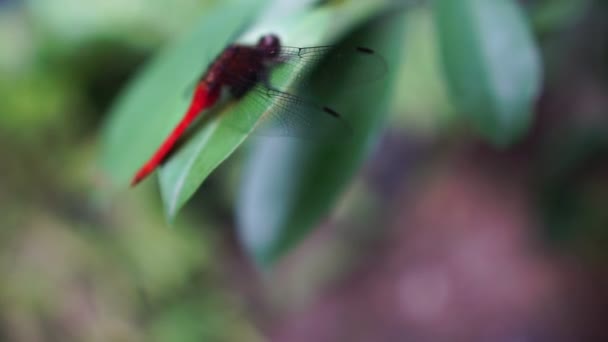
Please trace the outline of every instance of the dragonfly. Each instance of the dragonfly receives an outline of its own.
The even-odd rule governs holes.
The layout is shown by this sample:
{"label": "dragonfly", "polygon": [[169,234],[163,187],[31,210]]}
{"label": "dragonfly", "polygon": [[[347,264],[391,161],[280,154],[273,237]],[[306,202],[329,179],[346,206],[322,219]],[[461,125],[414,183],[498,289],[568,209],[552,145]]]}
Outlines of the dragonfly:
{"label": "dragonfly", "polygon": [[[301,136],[303,132],[314,130],[321,117],[323,123],[335,124],[348,128],[348,123],[340,112],[327,105],[322,105],[294,93],[280,90],[272,86],[270,80],[271,71],[280,65],[292,65],[298,73],[297,77],[303,79],[320,62],[330,57],[339,61],[348,59],[355,66],[361,64],[369,66],[354,74],[370,80],[380,78],[385,72],[386,66],[384,60],[372,49],[365,47],[356,47],[337,52],[335,46],[291,47],[282,45],[279,37],[273,34],[262,35],[256,45],[232,44],[225,48],[209,65],[197,82],[193,91],[189,107],[183,117],[156,151],[135,174],[131,182],[131,186],[137,185],[162,164],[175,148],[177,143],[201,113],[215,105],[220,98],[223,90],[227,89],[232,97],[239,99],[248,94],[253,94],[254,102],[264,108],[274,106],[275,110],[266,112],[264,120],[271,126],[278,127],[279,135]],[[345,83],[357,83],[362,80],[341,80]]]}

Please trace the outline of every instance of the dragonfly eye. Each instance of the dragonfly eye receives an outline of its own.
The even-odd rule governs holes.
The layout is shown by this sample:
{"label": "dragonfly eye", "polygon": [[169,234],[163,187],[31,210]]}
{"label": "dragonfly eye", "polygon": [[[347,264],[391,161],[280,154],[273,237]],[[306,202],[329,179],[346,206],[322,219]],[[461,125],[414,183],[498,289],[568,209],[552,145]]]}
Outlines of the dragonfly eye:
{"label": "dragonfly eye", "polygon": [[261,37],[257,45],[259,49],[263,51],[266,55],[273,56],[277,55],[279,52],[281,47],[280,40],[277,36],[273,34],[269,34]]}

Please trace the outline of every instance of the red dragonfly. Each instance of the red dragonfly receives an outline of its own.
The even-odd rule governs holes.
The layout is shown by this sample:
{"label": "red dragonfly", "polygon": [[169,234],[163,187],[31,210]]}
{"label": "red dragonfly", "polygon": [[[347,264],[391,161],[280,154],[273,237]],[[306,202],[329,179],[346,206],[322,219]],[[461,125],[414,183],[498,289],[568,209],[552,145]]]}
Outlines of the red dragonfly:
{"label": "red dragonfly", "polygon": [[[240,98],[247,93],[255,92],[256,103],[266,108],[273,104],[279,109],[271,114],[271,120],[279,124],[281,130],[287,135],[298,135],[298,130],[312,126],[315,117],[323,116],[325,121],[333,121],[345,125],[340,113],[327,106],[318,105],[303,98],[274,88],[270,84],[269,79],[270,71],[276,66],[282,64],[291,64],[297,66],[302,74],[306,73],[308,66],[313,66],[330,54],[339,57],[343,52],[333,53],[334,46],[306,47],[302,48],[281,46],[279,38],[275,35],[269,34],[261,37],[256,45],[231,44],[209,65],[195,87],[190,105],[185,115],[166,139],[152,156],[137,172],[131,182],[131,186],[135,186],[157,168],[173,150],[177,142],[202,111],[211,107],[219,100],[222,88],[227,88],[235,98]],[[384,60],[368,48],[358,47],[350,50],[346,54],[354,56],[353,60],[362,59],[365,64],[372,64],[373,68],[368,68],[363,77],[372,79],[381,76],[385,70]]]}

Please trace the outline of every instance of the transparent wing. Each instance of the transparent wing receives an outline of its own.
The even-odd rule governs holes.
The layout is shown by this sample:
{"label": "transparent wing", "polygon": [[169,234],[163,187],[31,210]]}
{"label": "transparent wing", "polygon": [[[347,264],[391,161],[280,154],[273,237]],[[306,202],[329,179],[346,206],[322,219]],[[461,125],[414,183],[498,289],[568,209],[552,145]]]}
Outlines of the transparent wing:
{"label": "transparent wing", "polygon": [[[251,128],[251,123],[253,119],[247,116],[262,112],[262,116],[257,120],[253,134],[265,136],[285,136],[309,139],[336,139],[340,140],[347,139],[352,135],[352,130],[347,120],[335,110],[327,106],[320,105],[301,96],[268,87],[260,82],[251,88],[243,101],[247,101],[243,111],[227,122],[230,126],[247,133]],[[243,79],[236,75],[231,76],[243,84],[249,84],[249,80]]]}
{"label": "transparent wing", "polygon": [[323,84],[329,84],[350,88],[356,88],[381,79],[387,74],[388,69],[387,64],[383,57],[376,53],[373,49],[365,47],[353,47],[320,46],[316,47],[282,47],[278,59],[281,63],[293,66],[298,70],[298,77],[301,81],[301,85],[307,85],[311,82]]}
{"label": "transparent wing", "polygon": [[[319,46],[315,47],[281,47],[277,57],[277,69],[286,64],[296,77],[295,87],[288,92],[276,88],[259,80],[265,79],[267,75],[257,75],[257,79],[252,79],[245,75],[234,73],[229,70],[222,70],[236,87],[250,88],[243,100],[248,102],[245,110],[237,114],[241,117],[232,117],[226,121],[228,125],[242,132],[250,132],[252,121],[257,121],[253,134],[267,136],[287,136],[308,139],[321,139],[341,140],[350,138],[352,131],[347,117],[337,111],[310,98],[316,99],[314,88],[320,92],[337,87],[346,90],[359,87],[380,79],[387,74],[387,65],[383,58],[370,49],[361,47],[345,48],[337,48],[333,46]],[[259,120],[248,116],[260,112],[264,113]],[[308,96],[302,96],[301,93],[312,94]]]}

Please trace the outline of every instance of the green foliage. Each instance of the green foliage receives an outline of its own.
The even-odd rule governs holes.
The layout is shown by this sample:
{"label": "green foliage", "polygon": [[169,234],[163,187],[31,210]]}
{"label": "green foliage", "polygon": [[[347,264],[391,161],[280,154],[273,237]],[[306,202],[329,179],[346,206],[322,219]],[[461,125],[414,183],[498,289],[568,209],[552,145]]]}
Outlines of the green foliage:
{"label": "green foliage", "polygon": [[[239,220],[239,233],[243,243],[257,261],[265,265],[271,264],[299,241],[330,212],[339,195],[363,162],[385,121],[389,97],[392,92],[395,78],[393,74],[372,85],[352,90],[345,90],[339,87],[322,91],[328,101],[348,114],[347,118],[353,126],[353,135],[343,140],[337,139],[338,133],[316,142],[294,139],[261,139],[254,144],[244,176],[237,212]],[[375,22],[361,29],[348,38],[343,44],[347,46],[355,42],[364,46],[373,46],[387,58],[390,71],[395,69],[400,61],[399,42],[403,39],[403,16],[394,16],[380,22]],[[345,78],[362,71],[347,69],[338,74]],[[323,66],[323,70],[340,70],[340,65]]]}
{"label": "green foliage", "polygon": [[[273,108],[261,108],[255,106],[255,97],[247,96],[232,106],[220,109],[220,112],[212,114],[217,118],[201,129],[180,149],[162,169],[160,177],[161,189],[167,214],[172,219],[194,193],[207,176],[242,143],[265,113]],[[362,13],[374,13],[369,11],[378,6],[360,5],[349,5],[353,10],[350,15],[352,22],[338,23],[330,19],[346,11],[338,7],[323,8],[317,11],[297,15],[281,22],[275,27],[268,27],[262,23],[260,30],[265,33],[272,32],[279,32],[283,38],[285,44],[293,46],[314,45],[326,45],[332,43],[337,38],[339,33],[356,23]],[[297,70],[285,70],[288,71],[274,76],[272,85],[283,89],[288,88],[296,82]],[[234,120],[245,121],[238,125],[250,128],[244,131],[234,130]],[[252,36],[257,39],[259,35]],[[301,32],[306,32],[305,37]]]}
{"label": "green foliage", "polygon": [[[320,0],[113,0],[4,1],[0,6],[0,157],[0,271],[7,275],[0,285],[0,340],[5,341],[124,341],[263,341],[259,328],[288,335],[302,326],[298,312],[328,309],[308,304],[328,284],[342,278],[350,294],[354,284],[365,284],[365,305],[338,290],[326,297],[335,309],[365,308],[371,298],[385,297],[376,272],[352,272],[354,266],[384,263],[403,265],[402,274],[435,272],[441,264],[407,263],[421,251],[467,249],[463,264],[484,257],[498,241],[526,271],[513,276],[526,299],[525,282],[537,293],[539,284],[565,284],[592,284],[607,255],[608,149],[606,35],[606,1],[539,0],[519,1],[432,0],[422,7],[390,7],[402,1]],[[217,119],[198,123],[160,171],[136,189],[127,189],[127,182],[179,121],[190,100],[187,90],[225,45],[235,41],[249,44],[268,32],[278,33],[285,44],[297,46],[332,44],[340,47],[369,46],[385,57],[388,73],[370,85],[343,87],[353,75],[351,63],[325,60],[302,89],[291,67],[276,67],[271,83],[290,91],[310,91],[315,99],[341,112],[354,130],[350,138],[313,139],[249,136],[249,130],[277,106],[261,109],[248,98],[227,101],[213,109]],[[232,243],[234,237],[260,267],[272,266],[319,227],[325,228],[274,273],[253,274]],[[324,84],[318,70],[341,69],[335,82]],[[359,328],[321,320],[327,330]],[[376,326],[388,335],[385,325],[371,320],[360,329]],[[494,221],[510,231],[493,236]],[[381,317],[402,321],[402,310]],[[569,277],[573,260],[581,268],[575,277]],[[134,67],[160,49],[140,71]],[[394,228],[400,238],[383,243]],[[576,306],[587,308],[591,294]],[[174,219],[169,230],[164,217]],[[477,130],[461,130],[463,123]],[[546,242],[554,243],[548,256]],[[491,275],[484,287],[492,289]],[[96,166],[101,154],[103,171]],[[524,240],[529,231],[534,243]]]}
{"label": "green foliage", "polygon": [[185,110],[189,99],[184,97],[184,90],[195,81],[215,54],[219,53],[235,33],[255,12],[254,1],[231,1],[215,8],[201,19],[195,30],[164,50],[140,75],[129,87],[116,105],[104,130],[104,150],[102,154],[102,164],[112,179],[112,183],[121,186],[125,186],[139,166],[145,162],[177,123]]}
{"label": "green foliage", "polygon": [[[392,99],[396,71],[399,66],[405,16],[395,15],[372,20],[395,3],[389,1],[367,2],[354,1],[328,2],[320,6],[288,11],[272,5],[266,12],[259,12],[262,2],[230,1],[205,14],[193,31],[161,53],[125,92],[115,107],[104,131],[104,165],[115,185],[125,186],[132,175],[151,155],[180,119],[189,102],[181,94],[202,72],[208,63],[258,14],[256,23],[250,26],[238,41],[253,43],[261,35],[271,32],[280,35],[285,45],[296,46],[328,45],[337,43],[374,46],[388,61],[389,75],[369,89],[356,93],[345,93],[341,85],[317,85],[315,89],[325,103],[334,103],[346,113],[355,133],[349,142],[318,141],[314,143],[286,138],[261,139],[254,145],[244,175],[237,211],[241,241],[254,258],[262,264],[270,264],[291,248],[326,217],[353,175],[358,169],[376,140]],[[495,144],[505,146],[524,134],[531,120],[532,105],[540,88],[540,67],[536,50],[521,11],[513,1],[489,2],[469,0],[460,2],[436,1],[433,9],[447,81],[459,112],[471,119],[482,135]],[[166,215],[171,221],[214,169],[227,158],[242,144],[266,113],[276,108],[257,108],[251,95],[213,109],[160,169],[160,187]],[[296,86],[298,70],[282,68],[273,73],[273,85],[286,90]],[[357,70],[345,70],[344,79]],[[247,130],[234,130],[235,122]],[[342,39],[351,32],[348,43]],[[351,33],[365,23],[365,28]]]}
{"label": "green foliage", "polygon": [[439,0],[434,2],[435,22],[442,52],[442,60],[447,81],[454,101],[464,115],[470,118],[478,130],[489,140],[499,146],[505,146],[514,142],[525,133],[531,121],[532,107],[539,93],[541,84],[541,67],[537,49],[531,35],[523,12],[515,1],[507,0],[488,1],[482,0],[465,0],[461,1]]}

